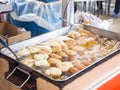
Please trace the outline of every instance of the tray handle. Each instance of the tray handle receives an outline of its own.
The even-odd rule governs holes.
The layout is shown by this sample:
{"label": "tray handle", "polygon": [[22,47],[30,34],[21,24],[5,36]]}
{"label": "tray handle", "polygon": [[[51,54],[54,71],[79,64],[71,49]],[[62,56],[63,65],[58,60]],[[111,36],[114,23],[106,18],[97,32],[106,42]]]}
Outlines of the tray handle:
{"label": "tray handle", "polygon": [[[13,70],[6,78],[7,81],[12,84],[18,88],[22,88],[27,82],[30,78],[31,77],[30,73],[29,73],[22,69],[18,67],[15,67]],[[9,77],[10,79],[13,75],[14,73],[15,75],[16,70],[18,73],[18,71],[22,72],[22,75],[27,75],[27,78],[23,81],[24,82],[19,85],[15,85],[17,84],[15,83],[14,82],[9,80]],[[20,81],[18,80],[14,79],[16,80],[14,81]]]}
{"label": "tray handle", "polygon": [[18,60],[18,57],[17,56],[13,51],[8,45],[7,42],[2,38],[4,37],[0,37],[0,43],[5,47],[14,55],[17,60]]}

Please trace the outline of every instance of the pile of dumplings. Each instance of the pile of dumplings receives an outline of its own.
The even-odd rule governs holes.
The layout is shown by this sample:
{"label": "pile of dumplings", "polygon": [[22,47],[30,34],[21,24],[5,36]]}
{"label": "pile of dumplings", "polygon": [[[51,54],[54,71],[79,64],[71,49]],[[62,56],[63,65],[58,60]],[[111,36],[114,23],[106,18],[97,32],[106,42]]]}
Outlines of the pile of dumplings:
{"label": "pile of dumplings", "polygon": [[[43,68],[42,69],[42,73],[52,79],[54,79],[63,80],[67,78],[71,75],[76,73],[84,69],[96,61],[101,59],[101,58],[105,56],[109,53],[115,50],[120,47],[120,42],[116,40],[110,40],[106,38],[103,38],[88,31],[87,31],[80,27],[80,29],[76,31],[71,30],[64,36],[60,36],[56,38],[54,38],[48,41],[33,46],[29,46],[18,51],[16,55],[20,56],[29,55],[22,60],[21,61],[22,63],[30,67],[34,68],[39,71],[41,71],[40,67],[45,67]],[[37,68],[38,67],[40,68]]]}

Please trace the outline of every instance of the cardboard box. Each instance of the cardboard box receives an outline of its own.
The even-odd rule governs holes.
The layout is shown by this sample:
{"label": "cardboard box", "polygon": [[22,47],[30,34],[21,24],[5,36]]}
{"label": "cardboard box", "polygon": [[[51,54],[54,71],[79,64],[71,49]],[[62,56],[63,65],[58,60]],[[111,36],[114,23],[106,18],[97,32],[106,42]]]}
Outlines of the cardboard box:
{"label": "cardboard box", "polygon": [[[0,37],[4,39],[7,43],[9,45],[14,44],[18,42],[22,41],[31,37],[31,32],[29,31],[25,31],[21,33],[20,31],[19,33],[20,29],[20,28],[17,27],[12,25],[7,22],[3,23],[0,23]],[[0,43],[0,48],[3,47]]]}

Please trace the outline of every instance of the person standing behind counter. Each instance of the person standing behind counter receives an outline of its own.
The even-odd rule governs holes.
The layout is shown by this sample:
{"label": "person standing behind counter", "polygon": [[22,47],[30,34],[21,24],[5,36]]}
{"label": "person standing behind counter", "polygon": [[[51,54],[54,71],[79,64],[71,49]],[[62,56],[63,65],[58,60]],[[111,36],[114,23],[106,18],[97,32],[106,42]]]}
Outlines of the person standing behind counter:
{"label": "person standing behind counter", "polygon": [[116,0],[115,5],[114,13],[114,17],[116,17],[116,19],[119,15],[120,5],[120,0]]}
{"label": "person standing behind counter", "polygon": [[99,10],[103,10],[103,8],[102,1],[97,1],[97,7]]}
{"label": "person standing behind counter", "polygon": [[97,14],[101,13],[102,15],[103,11],[103,8],[102,1],[96,1],[97,5],[97,9],[95,10],[95,14]]}

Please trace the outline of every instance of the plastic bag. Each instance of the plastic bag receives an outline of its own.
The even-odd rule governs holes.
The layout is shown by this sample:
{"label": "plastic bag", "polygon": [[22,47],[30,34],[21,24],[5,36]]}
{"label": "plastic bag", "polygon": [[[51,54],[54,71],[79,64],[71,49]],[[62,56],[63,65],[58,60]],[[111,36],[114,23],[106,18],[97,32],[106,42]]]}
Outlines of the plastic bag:
{"label": "plastic bag", "polygon": [[106,20],[102,20],[96,16],[92,14],[87,13],[78,11],[76,11],[75,18],[75,23],[77,23],[77,24],[82,22],[80,21],[84,22],[85,20],[89,20],[90,22],[90,26],[93,26],[101,29],[108,30],[109,30],[111,25],[112,25],[113,20],[112,19]]}
{"label": "plastic bag", "polygon": [[[50,30],[55,30],[42,18],[41,18],[34,14],[30,14],[24,15],[18,17],[13,11],[11,14],[10,22],[15,25],[19,27],[25,28],[26,30],[31,31],[31,35],[32,37],[48,32],[50,32]],[[47,28],[44,28],[45,27]]]}
{"label": "plastic bag", "polygon": [[[41,1],[29,0],[12,0],[13,7],[13,11],[15,12],[11,13],[11,23],[17,26],[25,28],[26,30],[30,30],[34,33],[35,27],[36,29],[40,29],[38,27],[46,29],[45,31],[47,30],[51,31],[56,30],[62,28],[62,21],[58,18],[61,17],[62,17],[62,4],[61,0],[59,1],[49,3],[39,2]],[[70,6],[71,6],[71,2],[68,6],[69,9],[68,14],[69,16],[68,21],[72,20],[71,19],[72,14],[71,16],[71,10],[72,10]],[[35,23],[33,24],[37,26],[37,28],[35,26],[34,29],[31,23]],[[29,23],[29,26],[26,26],[25,23]],[[36,35],[37,35],[41,32],[36,32]],[[33,35],[31,36],[35,36],[35,34]],[[24,22],[24,26],[23,24]],[[31,27],[30,29],[30,25]]]}
{"label": "plastic bag", "polygon": [[[60,9],[55,11],[55,10],[53,9],[57,7],[53,6],[54,3],[48,4],[42,3],[44,2],[33,1],[17,0],[13,0],[15,1],[11,3],[13,3],[14,12],[13,12],[9,15],[11,16],[10,21],[11,23],[17,26],[25,28],[27,30],[31,31],[32,37],[35,36],[51,31],[56,30],[56,29],[61,27],[61,25],[62,25],[60,20],[57,20],[59,19],[55,17],[55,12],[59,12],[62,10]],[[54,5],[58,4],[57,8],[60,8],[60,4],[59,2]],[[57,13],[58,15],[61,13]]]}
{"label": "plastic bag", "polygon": [[62,27],[61,20],[57,17],[61,17],[62,13],[62,6],[61,1],[48,3],[45,3],[37,1],[31,1],[21,0],[23,1],[19,0],[15,0],[11,3],[13,3],[13,7],[14,11],[18,17],[21,16],[29,14],[35,14],[39,17],[43,18],[45,21],[49,23],[49,27],[51,24],[51,27],[55,28],[53,29],[58,29]]}

